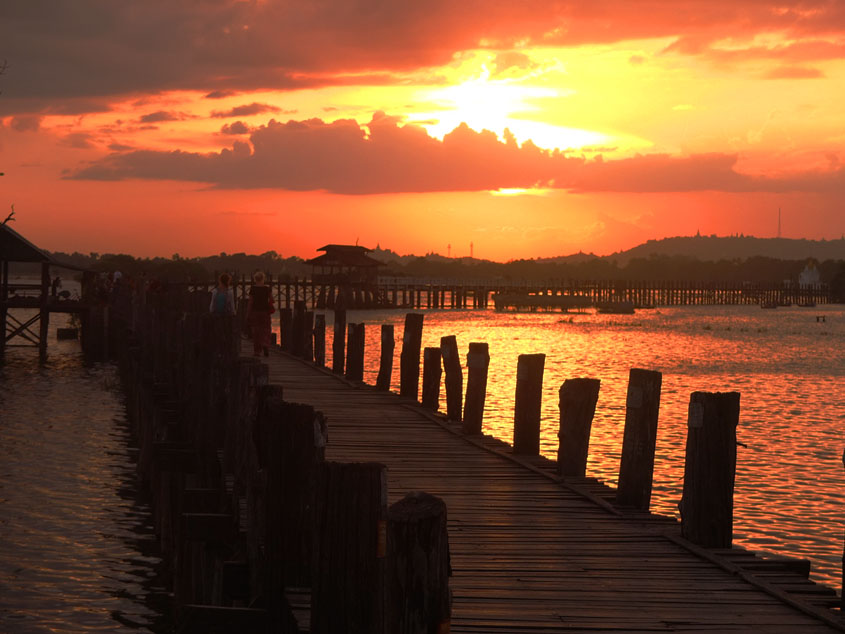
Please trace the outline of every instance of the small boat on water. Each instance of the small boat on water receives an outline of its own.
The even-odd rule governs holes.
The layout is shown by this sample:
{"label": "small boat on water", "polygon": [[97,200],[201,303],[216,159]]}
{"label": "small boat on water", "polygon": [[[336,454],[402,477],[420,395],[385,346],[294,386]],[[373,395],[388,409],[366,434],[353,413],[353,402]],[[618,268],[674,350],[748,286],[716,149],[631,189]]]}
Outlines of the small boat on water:
{"label": "small boat on water", "polygon": [[764,300],[760,302],[760,304],[761,308],[766,309],[774,309],[778,307],[778,303],[774,301],[766,300]]}

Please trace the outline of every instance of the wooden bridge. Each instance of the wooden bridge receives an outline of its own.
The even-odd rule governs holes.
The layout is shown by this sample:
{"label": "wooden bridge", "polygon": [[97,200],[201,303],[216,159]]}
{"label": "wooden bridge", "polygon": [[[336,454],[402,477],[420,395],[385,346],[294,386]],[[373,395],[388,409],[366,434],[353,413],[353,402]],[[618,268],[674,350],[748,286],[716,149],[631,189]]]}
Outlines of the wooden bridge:
{"label": "wooden bridge", "polygon": [[[296,301],[303,301],[311,308],[485,309],[491,306],[524,309],[596,306],[601,304],[628,303],[638,307],[693,305],[724,305],[759,304],[811,306],[831,302],[830,288],[825,284],[802,286],[796,283],[709,282],[682,280],[517,280],[429,279],[382,277],[370,284],[336,284],[324,279],[294,278],[267,279],[281,308],[292,308]],[[236,283],[236,294],[245,298],[250,281],[242,276]],[[202,288],[210,288],[214,284],[202,284]]]}
{"label": "wooden bridge", "polygon": [[516,457],[507,445],[488,437],[461,436],[460,427],[402,398],[350,381],[284,353],[273,352],[267,360],[270,382],[282,385],[286,400],[311,404],[326,415],[329,429],[326,459],[342,461],[378,461],[387,465],[389,495],[391,503],[411,491],[423,490],[443,498],[448,509],[448,535],[451,554],[452,632],[540,633],[563,632],[738,632],[803,633],[845,631],[845,621],[828,607],[836,602],[835,592],[808,581],[795,560],[764,560],[743,549],[704,550],[681,538],[676,520],[640,512],[619,510],[607,501],[614,493],[593,479],[556,477],[553,463],[539,457]]}
{"label": "wooden bridge", "polygon": [[[156,531],[172,571],[181,632],[414,633],[693,632],[815,633],[845,631],[840,599],[834,590],[809,581],[809,561],[753,553],[730,545],[730,515],[710,506],[703,515],[695,497],[684,492],[684,524],[648,513],[648,503],[637,504],[631,476],[620,473],[618,491],[584,475],[560,475],[567,460],[552,461],[481,434],[466,425],[478,386],[478,360],[470,344],[464,423],[452,423],[436,412],[442,349],[449,405],[449,368],[458,358],[448,341],[424,351],[422,403],[418,403],[422,315],[408,314],[402,340],[400,395],[362,384],[363,347],[358,342],[359,325],[335,329],[333,372],[324,367],[325,332],[300,311],[286,340],[300,357],[273,346],[267,356],[253,357],[236,317],[209,315],[207,293],[150,295],[110,314],[112,333],[122,333],[116,346],[127,393],[127,411],[138,446],[138,475],[151,494]],[[659,373],[633,369],[627,404],[633,427],[657,418],[650,383]],[[705,548],[695,535],[694,513],[728,527],[725,545]],[[712,428],[712,408],[691,400],[689,436]],[[401,516],[396,509],[409,500],[435,500],[425,518]],[[629,444],[627,416],[622,465],[629,446],[640,458],[648,443],[638,438]],[[520,411],[520,384],[531,379],[530,367],[519,364],[515,410]],[[706,468],[692,473],[707,473],[716,448],[702,444]],[[514,438],[522,448],[536,443],[515,427]],[[396,622],[414,618],[418,627],[398,628]],[[349,335],[344,371],[341,342]],[[392,326],[386,324],[385,342],[393,343]],[[725,445],[735,454],[735,433]]]}

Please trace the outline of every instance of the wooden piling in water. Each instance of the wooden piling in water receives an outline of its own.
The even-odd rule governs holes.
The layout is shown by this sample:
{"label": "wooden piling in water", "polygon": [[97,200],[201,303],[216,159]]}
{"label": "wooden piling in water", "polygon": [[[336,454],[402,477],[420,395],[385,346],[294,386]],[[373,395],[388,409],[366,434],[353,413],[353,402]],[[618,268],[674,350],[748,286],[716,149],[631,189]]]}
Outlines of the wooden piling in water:
{"label": "wooden piling in water", "polygon": [[380,361],[376,384],[377,389],[384,391],[389,391],[392,379],[393,359],[395,347],[394,328],[394,324],[381,324],[381,342]]}
{"label": "wooden piling in water", "polygon": [[304,356],[305,338],[305,320],[306,304],[304,300],[295,299],[294,304],[292,323],[292,348],[291,352],[296,356],[300,358]]}
{"label": "wooden piling in water", "polygon": [[311,363],[314,359],[314,321],[315,315],[313,311],[305,311],[303,318],[302,336],[303,340],[302,349],[302,358]]}
{"label": "wooden piling in water", "polygon": [[363,381],[365,344],[365,325],[362,323],[350,323],[348,327],[347,358],[345,375],[348,379],[358,381]]}
{"label": "wooden piling in water", "polygon": [[315,322],[313,334],[313,338],[314,360],[317,365],[321,366],[325,366],[326,340],[326,323],[324,314],[320,313],[314,316]]}
{"label": "wooden piling in water", "polygon": [[333,341],[332,350],[333,354],[332,365],[332,371],[337,374],[343,374],[344,370],[345,354],[346,322],[346,309],[335,309],[334,314]]}
{"label": "wooden piling in water", "polygon": [[[387,468],[381,463],[350,463],[324,462],[318,471],[316,480],[315,513],[316,520],[313,563],[311,610],[311,634],[335,634],[341,632],[384,634],[384,580],[387,543]],[[343,562],[342,568],[338,568],[338,562]]]}
{"label": "wooden piling in water", "polygon": [[403,335],[403,344],[400,356],[400,396],[417,400],[419,391],[420,359],[422,341],[423,313],[408,313],[405,318],[405,325]]}
{"label": "wooden piling in water", "polygon": [[293,312],[291,308],[282,308],[280,311],[280,341],[281,349],[287,352],[293,352],[293,347],[294,336],[293,327]]}
{"label": "wooden piling in water", "polygon": [[514,454],[539,455],[540,420],[541,416],[542,386],[545,358],[545,354],[523,354],[518,357],[516,389],[514,411],[514,423],[513,450]]}
{"label": "wooden piling in water", "polygon": [[736,465],[737,429],[740,407],[740,396],[739,392],[719,393],[695,392],[691,394],[689,406],[683,493],[680,505],[682,536],[700,546],[708,548],[730,548],[732,544],[733,500]]}
{"label": "wooden piling in water", "polygon": [[440,386],[442,373],[441,364],[441,349],[436,347],[425,347],[424,352],[422,390],[422,397],[421,402],[424,407],[433,411],[438,410],[439,402]]}
{"label": "wooden piling in water", "polygon": [[317,471],[324,460],[326,440],[326,425],[324,417],[311,406],[285,402],[278,396],[263,399],[256,423],[255,443],[258,450],[259,466],[267,473],[267,485],[264,503],[267,537],[265,548],[267,557],[265,574],[276,579],[271,582],[272,595],[278,596],[285,586],[307,586],[310,582],[310,576],[314,527],[314,484]]}
{"label": "wooden piling in water", "polygon": [[388,511],[388,567],[386,575],[386,609],[385,632],[400,634],[447,634],[450,628],[450,596],[448,580],[450,572],[446,506],[442,499],[423,492],[412,492],[391,506]]}
{"label": "wooden piling in water", "polygon": [[462,430],[464,434],[477,435],[482,433],[483,416],[486,397],[487,376],[490,358],[487,343],[473,342],[469,344],[467,356],[467,388],[463,416],[463,423]]}
{"label": "wooden piling in water", "polygon": [[643,510],[649,510],[652,487],[662,375],[660,372],[641,369],[630,369],[626,403],[626,415],[616,503],[622,506],[628,506]]}
{"label": "wooden piling in water", "polygon": [[456,338],[453,334],[441,338],[440,347],[445,375],[445,384],[447,411],[448,419],[459,423],[462,419],[463,377]]}
{"label": "wooden piling in water", "polygon": [[600,380],[588,378],[565,379],[559,391],[560,426],[559,431],[559,445],[557,461],[559,475],[581,477],[585,475],[592,421],[594,416],[600,387]]}

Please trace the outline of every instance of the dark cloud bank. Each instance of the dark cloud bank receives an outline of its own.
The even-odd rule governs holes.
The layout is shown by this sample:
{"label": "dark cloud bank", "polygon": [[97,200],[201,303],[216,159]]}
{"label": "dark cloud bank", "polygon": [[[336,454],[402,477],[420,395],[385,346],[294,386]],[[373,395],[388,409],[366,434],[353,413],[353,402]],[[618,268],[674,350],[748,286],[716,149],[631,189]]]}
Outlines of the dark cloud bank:
{"label": "dark cloud bank", "polygon": [[[501,188],[549,187],[579,192],[682,192],[686,191],[769,192],[807,191],[842,195],[845,190],[845,168],[824,172],[807,172],[775,178],[753,177],[736,171],[737,155],[713,153],[679,158],[661,154],[637,156],[619,160],[586,159],[573,154],[542,150],[529,141],[519,145],[509,133],[503,141],[490,131],[476,132],[463,124],[440,140],[430,137],[423,128],[410,125],[400,126],[396,119],[377,113],[366,129],[351,119],[327,123],[319,119],[280,123],[273,120],[250,131],[249,142],[237,139],[229,149],[204,154],[177,150],[168,152],[144,150],[114,153],[77,170],[69,178],[95,180],[147,179],[191,181],[229,189],[273,188],[302,191],[321,190],[342,194],[493,190]],[[234,124],[223,132],[247,132]]]}

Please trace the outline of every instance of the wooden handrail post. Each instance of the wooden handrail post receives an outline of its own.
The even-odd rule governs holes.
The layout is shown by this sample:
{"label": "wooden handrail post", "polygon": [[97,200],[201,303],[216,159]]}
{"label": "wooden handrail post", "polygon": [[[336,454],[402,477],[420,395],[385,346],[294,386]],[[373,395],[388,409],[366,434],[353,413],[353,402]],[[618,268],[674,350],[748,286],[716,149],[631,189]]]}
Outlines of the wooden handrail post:
{"label": "wooden handrail post", "polygon": [[392,379],[393,359],[395,347],[394,328],[394,324],[381,324],[381,345],[380,362],[376,385],[377,389],[385,391],[389,391]]}
{"label": "wooden handrail post", "polygon": [[314,321],[315,315],[313,311],[305,311],[303,316],[302,337],[302,357],[311,363],[314,359],[314,341],[313,337],[314,331]]}
{"label": "wooden handrail post", "polygon": [[[312,575],[311,630],[312,634],[335,634],[341,632],[366,632],[374,634],[384,634],[384,581],[387,538],[387,468],[381,463],[349,463],[325,462],[318,468],[315,493],[315,534]],[[338,570],[338,562],[343,562],[343,568]]]}
{"label": "wooden handrail post", "polygon": [[600,380],[587,378],[565,379],[559,391],[560,425],[559,432],[558,471],[561,476],[584,477],[586,470],[592,421],[594,416],[600,387]]}
{"label": "wooden handrail post", "polygon": [[337,374],[343,374],[344,370],[345,356],[346,318],[346,309],[335,309],[334,314],[333,340],[332,351],[333,355],[332,364],[332,371]]}
{"label": "wooden handrail post", "polygon": [[445,373],[445,385],[447,409],[447,416],[449,420],[460,422],[462,418],[461,414],[463,395],[463,375],[458,350],[457,340],[454,335],[441,337],[440,349]]}
{"label": "wooden handrail post", "polygon": [[740,396],[739,392],[719,393],[695,392],[690,395],[683,493],[680,505],[682,536],[695,544],[708,548],[730,548],[732,544],[733,504],[736,465],[737,429],[740,407]]}
{"label": "wooden handrail post", "polygon": [[515,396],[513,450],[514,454],[539,455],[540,418],[545,354],[524,354],[518,356],[516,392]]}
{"label": "wooden handrail post", "polygon": [[280,308],[280,342],[282,350],[289,352],[293,352],[293,339],[294,335],[293,330],[293,313],[291,308]]}
{"label": "wooden handrail post", "polygon": [[619,505],[628,506],[643,510],[649,509],[652,486],[662,376],[660,372],[641,369],[630,369],[626,403],[626,417],[616,501]]}
{"label": "wooden handrail post", "polygon": [[362,323],[349,323],[348,328],[347,358],[345,375],[348,379],[358,381],[363,381],[365,342],[365,325]]}
{"label": "wooden handrail post", "polygon": [[314,359],[316,364],[320,366],[325,366],[326,338],[326,325],[325,314],[320,313],[315,315],[315,323],[313,335],[314,339],[313,347],[314,351]]}
{"label": "wooden handrail post", "polygon": [[450,597],[448,580],[450,573],[446,506],[442,499],[423,492],[414,492],[389,507],[388,514],[388,558],[385,632],[414,634],[449,633],[450,615]]}
{"label": "wooden handrail post", "polygon": [[292,352],[296,357],[304,357],[304,338],[306,304],[304,300],[295,299],[294,303],[292,327],[293,335],[292,347]]}
{"label": "wooden handrail post", "polygon": [[422,341],[423,313],[407,313],[405,320],[405,325],[403,335],[403,344],[400,359],[400,396],[417,400],[419,391],[420,359]]}
{"label": "wooden handrail post", "polygon": [[468,372],[466,398],[463,415],[463,425],[462,429],[464,434],[476,435],[482,433],[483,414],[486,397],[487,376],[490,358],[487,343],[474,342],[469,344],[467,359],[467,366]]}
{"label": "wooden handrail post", "polygon": [[277,395],[262,400],[256,423],[254,442],[258,455],[259,465],[266,473],[266,488],[264,513],[267,539],[265,546],[268,568],[265,573],[276,594],[284,591],[284,585],[308,585],[310,581],[312,542],[314,531],[314,486],[317,470],[324,460],[326,440],[326,419],[311,406],[285,402]]}
{"label": "wooden handrail post", "polygon": [[426,347],[424,350],[424,357],[422,395],[422,406],[433,411],[437,411],[439,404],[440,385],[442,373],[441,364],[441,349],[436,347]]}

